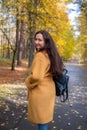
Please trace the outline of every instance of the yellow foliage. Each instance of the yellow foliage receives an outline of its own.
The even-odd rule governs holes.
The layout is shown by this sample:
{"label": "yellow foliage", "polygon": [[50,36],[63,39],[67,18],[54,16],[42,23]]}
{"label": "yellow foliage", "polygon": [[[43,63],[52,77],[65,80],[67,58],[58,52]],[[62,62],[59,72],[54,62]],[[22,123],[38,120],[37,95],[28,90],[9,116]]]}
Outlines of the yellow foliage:
{"label": "yellow foliage", "polygon": [[11,6],[13,4],[14,0],[9,0],[6,4],[6,6]]}
{"label": "yellow foliage", "polygon": [[[65,51],[65,48],[67,51],[67,48],[65,47],[69,37],[67,33],[70,27],[69,20],[66,11],[67,11],[66,2],[71,1],[71,0],[39,0],[39,2],[35,3],[37,1],[33,0],[32,1],[30,0],[18,0],[18,2],[16,2],[13,0],[9,0],[6,4],[7,7],[8,5],[11,9],[9,13],[11,15],[15,15],[13,16],[21,21],[22,20],[26,23],[28,28],[35,26],[36,31],[41,29],[45,29],[51,33],[53,37],[55,42],[59,49],[62,55],[64,55]],[[72,44],[73,38],[72,36],[69,40],[70,42],[70,44]],[[19,14],[17,17],[16,14]],[[17,11],[16,9],[18,9],[18,13]],[[71,50],[72,52],[72,48],[71,46]],[[70,40],[71,38],[71,42]]]}

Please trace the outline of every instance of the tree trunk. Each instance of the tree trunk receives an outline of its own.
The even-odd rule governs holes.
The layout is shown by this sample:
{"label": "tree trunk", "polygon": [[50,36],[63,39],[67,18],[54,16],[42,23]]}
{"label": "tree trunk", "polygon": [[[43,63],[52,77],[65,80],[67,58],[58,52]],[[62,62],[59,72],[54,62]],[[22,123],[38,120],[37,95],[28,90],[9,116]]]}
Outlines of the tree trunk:
{"label": "tree trunk", "polygon": [[29,44],[28,42],[29,48],[28,47],[29,51],[28,62],[28,67],[30,67],[31,66],[34,54],[34,43],[33,38],[35,31],[35,29],[34,24],[32,27],[31,20],[32,22],[31,15],[30,13],[29,16],[30,20],[29,18],[30,22],[30,31],[29,29],[30,33],[29,40],[28,39]]}
{"label": "tree trunk", "polygon": [[[15,62],[17,49],[18,45],[19,37],[19,20],[17,19],[19,15],[19,13],[17,13],[16,23],[16,38],[15,49],[13,51],[13,56],[12,63],[11,70],[15,70]],[[17,12],[19,11],[17,7]]]}
{"label": "tree trunk", "polygon": [[29,40],[30,38],[29,43],[29,53],[28,66],[29,68],[31,66],[34,54],[34,43],[33,38],[36,31],[36,26],[37,12],[37,8],[38,0],[34,0],[34,6],[33,4],[34,8],[34,11],[33,9],[34,15],[32,16],[33,15],[29,12],[28,18],[29,16],[30,26],[30,33]]}
{"label": "tree trunk", "polygon": [[20,34],[20,38],[18,46],[17,59],[17,65],[20,66],[21,66],[22,62],[22,59],[23,51],[25,48],[25,31],[24,33],[25,29],[25,25],[23,17],[24,17],[25,13],[25,8],[23,6],[23,9],[21,11],[21,21]]}
{"label": "tree trunk", "polygon": [[34,47],[33,38],[33,34],[34,33],[30,32],[30,36],[29,40],[30,38],[29,42],[30,40],[29,45],[29,52],[28,63],[28,67],[30,67],[31,66],[34,54]]}
{"label": "tree trunk", "polygon": [[17,65],[20,66],[21,66],[22,62],[22,54],[25,47],[24,33],[24,29],[25,25],[23,19],[21,22],[20,36],[20,40],[18,46],[17,60]]}
{"label": "tree trunk", "polygon": [[10,47],[8,42],[7,53],[6,58],[10,59]]}

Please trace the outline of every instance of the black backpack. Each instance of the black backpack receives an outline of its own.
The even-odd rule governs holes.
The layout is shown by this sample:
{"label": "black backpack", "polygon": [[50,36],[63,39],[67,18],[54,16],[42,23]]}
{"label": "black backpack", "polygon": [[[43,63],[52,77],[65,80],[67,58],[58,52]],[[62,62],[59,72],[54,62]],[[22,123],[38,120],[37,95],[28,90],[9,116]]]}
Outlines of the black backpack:
{"label": "black backpack", "polygon": [[65,68],[63,72],[60,76],[56,77],[53,77],[54,83],[55,81],[56,92],[56,96],[60,96],[60,98],[61,102],[65,102],[68,98],[68,89],[69,75],[68,77],[67,72],[68,72]]}

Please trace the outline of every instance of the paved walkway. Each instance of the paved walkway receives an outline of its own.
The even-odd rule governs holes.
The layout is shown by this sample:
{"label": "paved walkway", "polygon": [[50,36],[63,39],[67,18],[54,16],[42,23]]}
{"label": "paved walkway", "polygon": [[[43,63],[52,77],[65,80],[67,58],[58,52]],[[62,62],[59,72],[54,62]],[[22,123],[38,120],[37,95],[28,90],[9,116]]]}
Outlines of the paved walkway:
{"label": "paved walkway", "polygon": [[[70,78],[69,85],[69,100],[70,102],[67,101],[66,103],[60,103],[59,99],[57,97],[56,99],[54,116],[54,120],[53,121],[49,123],[49,130],[87,130],[87,68],[84,66],[71,65],[67,65],[67,67],[69,71]],[[27,120],[27,90],[24,84],[2,84],[4,85],[0,85],[0,130],[37,130],[37,125],[33,124],[28,121]]]}

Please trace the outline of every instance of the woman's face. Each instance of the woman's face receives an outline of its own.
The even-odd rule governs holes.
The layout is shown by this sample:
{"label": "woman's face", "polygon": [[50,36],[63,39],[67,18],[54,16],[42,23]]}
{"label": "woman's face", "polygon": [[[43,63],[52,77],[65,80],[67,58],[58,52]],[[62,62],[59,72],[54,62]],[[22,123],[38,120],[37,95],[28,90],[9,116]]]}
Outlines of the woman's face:
{"label": "woman's face", "polygon": [[45,45],[45,41],[42,34],[41,33],[37,33],[39,34],[36,34],[34,41],[36,50],[38,50],[43,49]]}

